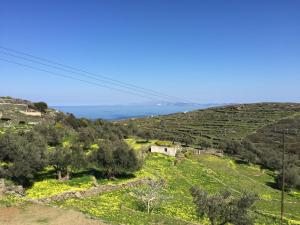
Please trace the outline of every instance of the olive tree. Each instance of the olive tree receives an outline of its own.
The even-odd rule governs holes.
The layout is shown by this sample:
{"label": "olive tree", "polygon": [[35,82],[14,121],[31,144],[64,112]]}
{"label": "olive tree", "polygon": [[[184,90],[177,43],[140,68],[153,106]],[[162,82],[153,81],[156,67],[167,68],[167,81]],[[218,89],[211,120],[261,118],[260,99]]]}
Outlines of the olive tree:
{"label": "olive tree", "polygon": [[133,190],[132,190],[130,194],[140,202],[145,210],[146,210],[148,214],[152,212],[154,209],[159,207],[163,201],[167,200],[168,198],[164,193],[165,181],[161,179],[162,180],[150,180],[148,184],[143,188],[137,188]]}
{"label": "olive tree", "polygon": [[253,220],[248,214],[249,209],[251,208],[257,199],[257,195],[254,194],[244,193],[239,197],[235,197],[228,191],[222,191],[219,193],[214,195],[210,195],[202,189],[195,187],[190,189],[194,204],[196,205],[196,212],[199,217],[207,216],[210,221],[212,225],[222,225],[226,224],[241,225],[249,225],[253,224]]}
{"label": "olive tree", "polygon": [[130,148],[125,142],[120,140],[113,142],[106,140],[98,143],[99,148],[93,151],[90,157],[90,160],[95,167],[103,170],[109,179],[114,179],[117,174],[130,172],[134,172],[140,168],[140,161],[137,156],[134,150]]}
{"label": "olive tree", "polygon": [[70,173],[73,169],[77,169],[84,168],[86,165],[86,158],[82,148],[78,145],[73,145],[69,147],[61,147],[61,146],[54,148],[50,151],[50,164],[55,170],[57,174],[57,178],[60,180],[68,180],[70,177]]}
{"label": "olive tree", "polygon": [[7,176],[5,177],[10,178],[23,185],[29,185],[32,180],[36,174],[44,168],[48,163],[48,154],[46,141],[44,139],[41,135],[35,132],[29,132],[25,134],[12,133],[8,133],[0,137],[0,161],[4,162],[4,166],[2,166],[1,170],[2,176]]}

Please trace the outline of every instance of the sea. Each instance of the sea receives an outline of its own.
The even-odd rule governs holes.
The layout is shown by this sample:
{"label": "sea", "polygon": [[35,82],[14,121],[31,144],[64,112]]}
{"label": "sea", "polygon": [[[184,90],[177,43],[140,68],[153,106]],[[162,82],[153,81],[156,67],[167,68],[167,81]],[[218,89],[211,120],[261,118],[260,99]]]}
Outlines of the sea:
{"label": "sea", "polygon": [[160,115],[164,115],[181,112],[187,112],[200,109],[203,109],[219,105],[220,104],[165,104],[167,105],[161,104],[157,104],[153,105],[122,105],[100,106],[50,106],[56,109],[65,113],[70,113],[74,114],[77,118],[99,119],[103,119],[112,121],[116,120],[120,120],[132,118],[138,118],[156,116]]}

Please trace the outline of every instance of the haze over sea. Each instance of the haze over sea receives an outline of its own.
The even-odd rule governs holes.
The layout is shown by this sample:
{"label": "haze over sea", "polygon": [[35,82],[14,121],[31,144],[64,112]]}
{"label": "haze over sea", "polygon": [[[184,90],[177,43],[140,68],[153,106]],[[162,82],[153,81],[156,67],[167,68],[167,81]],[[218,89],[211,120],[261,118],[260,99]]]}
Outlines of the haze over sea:
{"label": "haze over sea", "polygon": [[107,120],[119,120],[131,118],[138,118],[142,117],[151,116],[163,115],[180,112],[184,112],[211,107],[220,104],[182,104],[164,104],[142,105],[123,105],[101,106],[51,106],[60,111],[67,113],[71,113],[78,117],[84,117],[90,119],[99,119],[99,118]]}

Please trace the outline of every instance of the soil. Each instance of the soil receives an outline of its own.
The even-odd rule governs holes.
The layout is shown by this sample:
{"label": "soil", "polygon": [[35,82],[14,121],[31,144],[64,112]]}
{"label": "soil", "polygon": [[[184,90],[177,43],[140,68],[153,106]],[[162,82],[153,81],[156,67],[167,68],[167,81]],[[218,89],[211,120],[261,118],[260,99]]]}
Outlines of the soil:
{"label": "soil", "polygon": [[0,207],[0,225],[41,225],[45,224],[50,225],[107,225],[107,223],[87,217],[87,216],[79,212],[59,208],[55,208],[47,206],[37,205],[29,204],[31,205],[8,207]]}

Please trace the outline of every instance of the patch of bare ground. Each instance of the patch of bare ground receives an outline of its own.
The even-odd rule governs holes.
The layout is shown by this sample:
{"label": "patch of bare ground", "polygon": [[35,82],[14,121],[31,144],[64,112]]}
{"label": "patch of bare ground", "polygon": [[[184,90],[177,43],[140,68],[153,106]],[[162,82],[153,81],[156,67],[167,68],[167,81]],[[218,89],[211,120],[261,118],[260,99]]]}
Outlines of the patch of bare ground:
{"label": "patch of bare ground", "polygon": [[6,207],[0,207],[0,225],[40,225],[44,224],[51,225],[106,225],[108,224],[101,221],[89,218],[85,215],[79,212],[63,209],[50,207],[48,206],[32,204],[22,206]]}

